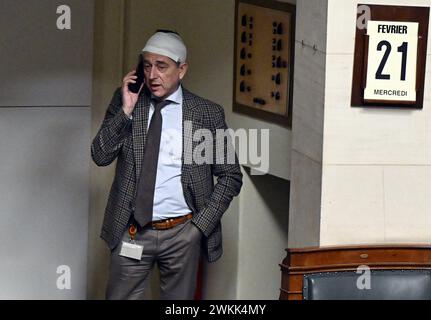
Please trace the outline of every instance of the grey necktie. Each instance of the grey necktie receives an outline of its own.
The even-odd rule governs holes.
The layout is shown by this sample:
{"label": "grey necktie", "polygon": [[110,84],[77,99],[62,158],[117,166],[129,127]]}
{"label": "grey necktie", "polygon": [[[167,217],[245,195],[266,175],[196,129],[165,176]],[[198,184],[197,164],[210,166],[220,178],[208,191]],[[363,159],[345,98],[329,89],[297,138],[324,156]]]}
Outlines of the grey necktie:
{"label": "grey necktie", "polygon": [[151,119],[147,134],[147,141],[145,147],[143,160],[137,192],[136,201],[136,207],[134,215],[135,220],[142,226],[144,226],[152,220],[154,198],[154,194],[160,145],[162,126],[162,120],[161,109],[170,103],[170,101],[166,100],[155,104],[155,109]]}

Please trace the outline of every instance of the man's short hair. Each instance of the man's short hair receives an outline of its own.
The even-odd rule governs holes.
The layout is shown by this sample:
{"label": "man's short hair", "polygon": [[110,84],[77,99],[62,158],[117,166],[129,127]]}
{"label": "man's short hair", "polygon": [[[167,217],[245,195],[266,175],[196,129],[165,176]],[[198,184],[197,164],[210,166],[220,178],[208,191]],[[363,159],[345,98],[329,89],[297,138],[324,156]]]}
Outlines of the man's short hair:
{"label": "man's short hair", "polygon": [[181,35],[177,32],[172,30],[164,29],[158,29],[157,28],[156,33],[158,32],[169,33],[173,33],[179,36]]}

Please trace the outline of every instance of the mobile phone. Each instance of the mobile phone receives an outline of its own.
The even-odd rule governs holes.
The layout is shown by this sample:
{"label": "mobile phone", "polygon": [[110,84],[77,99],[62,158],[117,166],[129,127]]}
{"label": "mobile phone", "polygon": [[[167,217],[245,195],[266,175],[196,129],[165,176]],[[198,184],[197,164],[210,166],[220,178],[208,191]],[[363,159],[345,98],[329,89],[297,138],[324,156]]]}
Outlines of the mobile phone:
{"label": "mobile phone", "polygon": [[144,81],[143,64],[143,58],[141,54],[139,56],[139,61],[137,65],[136,70],[135,76],[137,76],[136,80],[135,78],[136,83],[129,83],[128,85],[129,91],[133,92],[134,93],[138,93],[141,86]]}

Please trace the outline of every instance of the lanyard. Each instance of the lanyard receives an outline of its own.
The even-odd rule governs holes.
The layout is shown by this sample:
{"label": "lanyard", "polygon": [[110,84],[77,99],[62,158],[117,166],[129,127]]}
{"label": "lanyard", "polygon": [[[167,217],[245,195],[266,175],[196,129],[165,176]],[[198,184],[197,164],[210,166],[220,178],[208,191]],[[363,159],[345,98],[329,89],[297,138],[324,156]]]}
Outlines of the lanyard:
{"label": "lanyard", "polygon": [[137,227],[135,225],[131,224],[128,230],[131,240],[134,240],[134,238],[137,232]]}

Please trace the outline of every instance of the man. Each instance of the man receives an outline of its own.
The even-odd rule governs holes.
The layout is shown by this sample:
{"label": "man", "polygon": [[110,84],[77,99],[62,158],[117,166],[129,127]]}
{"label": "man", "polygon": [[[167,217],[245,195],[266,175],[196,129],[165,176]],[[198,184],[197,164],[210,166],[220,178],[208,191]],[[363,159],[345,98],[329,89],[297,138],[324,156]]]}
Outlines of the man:
{"label": "man", "polygon": [[[178,34],[170,31],[157,31],[147,42],[142,51],[144,83],[138,93],[131,92],[128,86],[137,82],[136,70],[129,73],[124,77],[122,87],[116,91],[106,113],[102,126],[93,141],[91,149],[94,162],[100,166],[110,165],[117,158],[116,170],[107,205],[101,235],[111,250],[111,264],[106,299],[144,299],[148,287],[149,273],[156,262],[160,272],[161,299],[193,299],[199,256],[202,251],[210,263],[216,260],[222,255],[222,237],[220,220],[234,196],[238,194],[242,185],[242,175],[236,156],[229,156],[226,138],[215,140],[217,131],[227,129],[223,108],[216,104],[193,94],[182,87],[181,82],[187,72],[186,47]],[[194,133],[209,132],[214,139],[206,150],[212,161],[195,161],[193,152],[200,143],[209,142],[194,138]],[[213,176],[217,177],[217,183],[213,184]]]}

